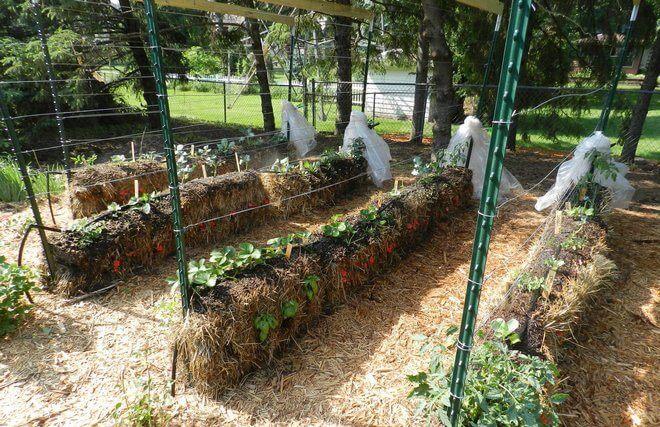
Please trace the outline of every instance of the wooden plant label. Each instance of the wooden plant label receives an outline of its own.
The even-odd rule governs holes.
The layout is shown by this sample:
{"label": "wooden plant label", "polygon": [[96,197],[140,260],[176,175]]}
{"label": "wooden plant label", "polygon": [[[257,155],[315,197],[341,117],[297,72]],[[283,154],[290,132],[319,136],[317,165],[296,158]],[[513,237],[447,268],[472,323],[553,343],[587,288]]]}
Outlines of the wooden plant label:
{"label": "wooden plant label", "polygon": [[134,181],[134,189],[135,197],[138,198],[140,197],[140,193],[139,182],[136,178]]}
{"label": "wooden plant label", "polygon": [[288,244],[287,245],[285,255],[288,260],[291,256],[292,251],[293,247],[294,246],[290,243]]}
{"label": "wooden plant label", "polygon": [[203,162],[202,166],[203,178],[208,178],[207,169],[206,170],[206,166]]}
{"label": "wooden plant label", "polygon": [[556,211],[555,225],[554,235],[559,235],[560,231],[561,231],[562,219],[563,212],[561,210],[557,210],[559,211]]}
{"label": "wooden plant label", "polygon": [[397,179],[395,179],[394,186],[394,191],[395,193],[398,192],[399,184],[399,180]]}
{"label": "wooden plant label", "polygon": [[237,172],[239,172],[241,171],[240,164],[240,160],[237,152],[235,150],[234,152],[235,159],[237,170]]}
{"label": "wooden plant label", "polygon": [[544,298],[548,297],[555,279],[557,273],[557,269],[551,269],[546,277],[545,285],[543,288],[542,295]]}
{"label": "wooden plant label", "polygon": [[132,161],[134,162],[136,161],[135,144],[134,140],[131,140],[131,151]]}

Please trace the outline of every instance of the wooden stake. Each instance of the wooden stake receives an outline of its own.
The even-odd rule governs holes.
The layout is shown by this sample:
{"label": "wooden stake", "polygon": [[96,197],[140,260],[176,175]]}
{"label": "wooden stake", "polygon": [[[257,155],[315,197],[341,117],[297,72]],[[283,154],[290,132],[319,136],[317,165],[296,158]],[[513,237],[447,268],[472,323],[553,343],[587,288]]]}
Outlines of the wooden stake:
{"label": "wooden stake", "polygon": [[207,173],[206,164],[204,163],[202,163],[202,166],[203,178],[207,178],[208,177]]}
{"label": "wooden stake", "polygon": [[288,260],[291,256],[292,250],[293,249],[293,245],[290,243],[288,244],[287,244],[285,256]]}
{"label": "wooden stake", "polygon": [[234,152],[236,165],[237,169],[237,172],[240,172],[241,170],[240,164],[240,160],[237,152],[236,151]]}
{"label": "wooden stake", "polygon": [[397,191],[398,193],[399,181],[398,179],[395,179],[394,186],[394,190],[395,194]]}
{"label": "wooden stake", "polygon": [[134,140],[131,140],[131,151],[132,161],[134,162],[136,161],[136,157],[135,144]]}
{"label": "wooden stake", "polygon": [[139,182],[136,178],[134,181],[134,187],[135,197],[138,198],[140,197],[140,193]]}
{"label": "wooden stake", "polygon": [[557,235],[560,233],[562,222],[562,217],[563,213],[561,210],[557,210],[556,213],[555,223],[555,227],[554,234]]}

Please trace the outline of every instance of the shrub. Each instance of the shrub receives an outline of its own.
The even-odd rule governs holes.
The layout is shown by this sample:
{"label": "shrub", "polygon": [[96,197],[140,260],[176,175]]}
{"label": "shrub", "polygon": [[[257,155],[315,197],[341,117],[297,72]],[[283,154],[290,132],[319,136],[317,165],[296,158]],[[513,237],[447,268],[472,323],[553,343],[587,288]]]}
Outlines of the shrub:
{"label": "shrub", "polygon": [[[491,325],[495,337],[475,349],[469,364],[469,369],[466,381],[459,425],[468,426],[478,425],[519,426],[544,425],[558,425],[559,421],[555,407],[569,397],[562,393],[550,394],[556,385],[557,369],[554,365],[535,356],[529,356],[508,348],[506,341],[515,342],[519,339],[513,331],[519,326],[516,320],[506,321],[497,318]],[[426,346],[434,352],[428,372],[421,372],[408,378],[417,385],[409,396],[421,399],[420,409],[423,413],[437,418],[445,425],[450,425],[447,413],[450,402],[450,388],[451,374],[444,371],[439,353],[448,349],[445,345]]]}
{"label": "shrub", "polygon": [[18,324],[24,316],[32,307],[25,302],[24,298],[25,293],[30,291],[36,284],[36,277],[30,269],[6,262],[5,257],[0,256],[0,336],[3,336],[15,329]]}

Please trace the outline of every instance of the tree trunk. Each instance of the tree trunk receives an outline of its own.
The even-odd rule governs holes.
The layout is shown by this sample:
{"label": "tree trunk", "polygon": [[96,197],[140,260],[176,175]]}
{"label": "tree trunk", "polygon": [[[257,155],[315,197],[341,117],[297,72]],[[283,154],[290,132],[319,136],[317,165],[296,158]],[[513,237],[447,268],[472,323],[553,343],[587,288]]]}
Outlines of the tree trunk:
{"label": "tree trunk", "polygon": [[[351,36],[352,34],[351,19],[344,17],[335,17],[335,51],[337,58],[337,75],[338,79],[337,90],[337,105],[338,115],[336,123],[336,134],[341,135],[343,134],[350,120],[350,116],[352,108],[352,72],[351,49]],[[350,0],[336,0],[336,3],[350,5]]]}
{"label": "tree trunk", "polygon": [[652,96],[657,84],[657,80],[660,70],[660,33],[656,32],[655,40],[653,46],[650,60],[647,67],[644,80],[641,85],[642,92],[638,98],[637,103],[634,108],[628,129],[628,135],[624,143],[621,158],[622,161],[630,164],[634,163],[637,148],[648,112]]}
{"label": "tree trunk", "polygon": [[139,81],[143,94],[144,100],[147,106],[149,128],[156,129],[160,128],[160,122],[158,102],[155,80],[152,74],[151,64],[145,49],[146,44],[139,34],[141,31],[139,21],[132,12],[129,0],[119,0],[124,26],[124,30],[128,37],[127,39],[133,59],[138,69],[140,77]]}
{"label": "tree trunk", "polygon": [[276,128],[271,96],[268,74],[258,21],[248,19],[247,22],[251,43],[252,52],[254,57],[255,63],[256,74],[260,90],[261,106],[264,124],[264,132],[274,132]]}
{"label": "tree trunk", "polygon": [[424,13],[422,12],[418,34],[418,46],[414,101],[412,117],[412,128],[410,141],[417,144],[422,143],[425,120],[426,107],[428,92],[429,50],[429,42],[426,30],[430,25]]}
{"label": "tree trunk", "polygon": [[427,27],[429,42],[429,56],[433,65],[433,70],[431,78],[431,119],[433,123],[433,145],[436,150],[448,147],[451,136],[451,124],[456,112],[455,102],[455,94],[453,84],[453,56],[446,39],[443,27],[442,10],[434,0],[423,0],[424,13],[429,25]]}

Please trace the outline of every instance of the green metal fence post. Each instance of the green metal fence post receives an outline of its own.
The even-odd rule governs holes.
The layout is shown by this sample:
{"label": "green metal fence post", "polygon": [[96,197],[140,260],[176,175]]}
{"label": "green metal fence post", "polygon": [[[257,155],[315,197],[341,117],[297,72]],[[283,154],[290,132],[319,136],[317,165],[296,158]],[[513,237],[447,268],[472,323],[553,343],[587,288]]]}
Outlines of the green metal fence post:
{"label": "green metal fence post", "polygon": [[308,105],[308,88],[306,76],[302,78],[303,92],[303,111],[305,119],[308,119],[309,112],[307,111],[309,110]]}
{"label": "green metal fence post", "polygon": [[12,118],[5,100],[4,94],[0,91],[0,114],[5,124],[5,129],[12,146],[12,150],[17,161],[27,196],[38,231],[43,249],[48,270],[51,278],[55,272],[55,264],[49,242],[45,233],[44,226],[26,164],[19,139],[14,127]]}
{"label": "green metal fence post", "polygon": [[603,109],[595,130],[598,131],[605,131],[608,123],[613,101],[615,97],[619,82],[622,74],[622,70],[628,51],[629,42],[638,13],[641,0],[633,0],[633,7],[630,18],[626,28],[623,45],[618,55],[612,80],[610,84],[610,89],[605,97]]}
{"label": "green metal fence post", "polygon": [[362,88],[363,92],[361,107],[361,110],[364,114],[366,107],[367,88],[368,82],[368,77],[370,62],[370,56],[372,44],[374,23],[375,19],[375,14],[371,20],[368,33],[366,54],[365,55],[365,62]]}
{"label": "green metal fence post", "polygon": [[41,7],[39,0],[32,0],[32,5],[37,26],[37,30],[45,65],[50,90],[51,94],[60,144],[62,149],[63,163],[65,167],[66,180],[67,188],[70,184],[71,180],[71,174],[70,155],[62,116],[61,107],[59,100],[59,96],[55,79],[55,75],[43,25],[43,17]]}
{"label": "green metal fence post", "polygon": [[485,175],[472,252],[471,264],[456,352],[450,388],[450,406],[448,414],[453,426],[458,424],[470,353],[472,348],[474,331],[492,229],[494,221],[505,152],[507,134],[513,111],[520,69],[526,38],[532,0],[515,0],[512,4],[496,104],[494,114],[493,127]]}
{"label": "green metal fence post", "polygon": [[144,0],[144,7],[146,16],[152,63],[152,67],[155,79],[166,159],[172,209],[172,219],[173,223],[181,298],[184,315],[188,312],[190,301],[190,292],[187,274],[184,235],[184,230],[182,226],[182,217],[178,175],[172,131],[170,125],[170,113],[165,76],[163,72],[162,54],[159,39],[153,0]]}

